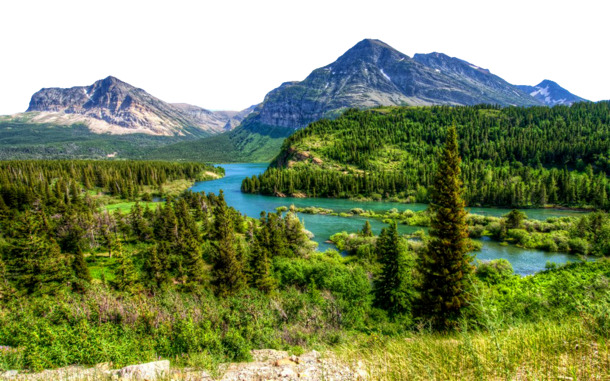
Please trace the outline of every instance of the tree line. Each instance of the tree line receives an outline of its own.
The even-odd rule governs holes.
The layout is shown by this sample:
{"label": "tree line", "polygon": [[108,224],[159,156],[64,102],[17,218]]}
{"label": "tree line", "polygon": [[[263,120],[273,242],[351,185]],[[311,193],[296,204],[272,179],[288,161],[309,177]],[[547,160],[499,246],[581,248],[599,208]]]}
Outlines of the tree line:
{"label": "tree line", "polygon": [[[286,140],[282,151],[264,174],[243,180],[242,187],[243,192],[268,194],[299,193],[314,197],[335,197],[400,198],[415,202],[430,202],[429,190],[436,167],[436,159],[441,152],[440,143],[448,125],[455,121],[460,137],[460,154],[463,159],[462,168],[466,190],[464,197],[468,205],[524,207],[552,205],[608,207],[608,157],[610,150],[610,102],[598,102],[555,107],[503,108],[491,106],[381,108],[362,111],[350,110],[335,121],[322,120],[298,131]],[[306,151],[318,159],[318,163],[310,159],[299,160],[296,153]]]}

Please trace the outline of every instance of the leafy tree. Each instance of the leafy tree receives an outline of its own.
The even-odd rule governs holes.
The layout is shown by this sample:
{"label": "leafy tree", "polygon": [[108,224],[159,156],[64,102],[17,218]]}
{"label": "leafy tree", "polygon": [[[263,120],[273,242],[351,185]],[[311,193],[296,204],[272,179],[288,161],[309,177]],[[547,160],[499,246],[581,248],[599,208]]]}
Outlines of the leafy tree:
{"label": "leafy tree", "polygon": [[469,305],[471,300],[470,288],[471,282],[470,275],[472,271],[471,259],[468,253],[468,231],[466,221],[466,213],[462,196],[462,186],[460,164],[461,160],[459,154],[457,140],[457,131],[455,125],[449,128],[444,149],[439,161],[437,171],[431,193],[432,200],[430,207],[433,213],[431,218],[430,239],[425,250],[420,257],[419,270],[422,276],[420,313],[424,316],[430,318],[434,326],[441,329],[451,328],[461,316],[463,309]]}

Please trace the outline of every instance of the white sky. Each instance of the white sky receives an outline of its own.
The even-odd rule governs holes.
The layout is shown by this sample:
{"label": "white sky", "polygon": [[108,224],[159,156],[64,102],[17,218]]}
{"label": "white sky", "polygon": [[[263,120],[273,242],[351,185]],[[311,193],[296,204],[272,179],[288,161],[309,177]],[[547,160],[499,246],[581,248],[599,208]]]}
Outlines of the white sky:
{"label": "white sky", "polygon": [[412,57],[414,53],[442,52],[488,69],[511,83],[535,85],[544,79],[551,79],[575,94],[594,101],[610,98],[610,51],[608,47],[610,3],[606,0],[424,1],[387,1],[381,0],[355,1],[312,0],[188,1],[184,0],[150,1],[131,0],[77,1],[58,0],[54,1],[2,0],[0,13],[0,115],[25,111],[32,94],[43,87],[68,87],[90,84],[111,74],[168,102],[184,102],[215,110],[239,110],[262,101],[266,93],[286,81],[304,79],[312,70],[330,63],[363,38],[377,38]]}

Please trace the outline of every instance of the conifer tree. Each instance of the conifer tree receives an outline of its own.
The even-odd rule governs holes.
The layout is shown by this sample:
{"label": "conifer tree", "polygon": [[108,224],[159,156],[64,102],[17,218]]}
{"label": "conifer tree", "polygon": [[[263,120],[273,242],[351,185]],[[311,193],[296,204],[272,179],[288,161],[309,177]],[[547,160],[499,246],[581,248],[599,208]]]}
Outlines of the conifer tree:
{"label": "conifer tree", "polygon": [[161,289],[165,287],[171,281],[170,266],[170,244],[165,241],[159,241],[153,248],[146,258],[144,264],[144,271],[146,279],[155,287]]}
{"label": "conifer tree", "polygon": [[214,216],[213,237],[216,241],[212,243],[215,250],[213,257],[213,285],[218,296],[225,297],[236,293],[246,287],[246,280],[243,263],[239,260],[234,244],[235,237],[234,232],[233,222],[230,217],[230,213],[221,191],[214,212]]}
{"label": "conifer tree", "polygon": [[403,313],[407,311],[410,307],[413,296],[413,291],[411,286],[409,270],[404,251],[401,247],[400,238],[398,234],[396,222],[394,221],[389,228],[384,228],[379,237],[376,246],[376,253],[382,266],[381,272],[375,281],[375,302],[377,306],[388,311],[392,315]]}
{"label": "conifer tree", "polygon": [[[268,249],[261,245],[260,236],[255,236],[252,242],[249,260],[249,267],[248,271],[249,279],[249,284],[253,287],[267,294],[271,293],[276,287],[276,282],[271,273],[271,262]],[[262,234],[266,234],[263,231]]]}
{"label": "conifer tree", "polygon": [[201,246],[197,240],[193,238],[190,238],[179,244],[179,251],[182,258],[182,262],[185,267],[186,284],[189,288],[194,289],[202,285],[205,279],[206,272],[205,271],[205,264],[203,260]]}
{"label": "conifer tree", "polygon": [[[91,275],[86,262],[84,256],[83,252],[78,248],[74,255],[72,259],[72,268],[74,275],[77,280],[77,284],[80,280],[80,282],[90,283],[92,279]],[[81,285],[76,285],[77,288],[81,289]]]}
{"label": "conifer tree", "polygon": [[17,223],[15,233],[11,240],[6,252],[6,258],[7,276],[21,292],[28,294],[54,294],[69,282],[70,277],[65,258],[62,254],[59,245],[52,239],[47,237],[42,231],[40,217],[26,212]]}
{"label": "conifer tree", "polygon": [[369,221],[367,219],[360,234],[364,237],[372,237],[373,235],[372,228]]}
{"label": "conifer tree", "polygon": [[116,275],[115,284],[118,290],[126,292],[132,292],[136,291],[139,281],[138,273],[136,268],[130,255],[121,255],[119,258],[119,266]]}
{"label": "conifer tree", "polygon": [[419,269],[422,276],[420,313],[424,316],[430,318],[436,329],[446,329],[451,327],[461,315],[463,308],[470,304],[470,275],[472,271],[471,259],[468,253],[468,231],[464,206],[460,164],[461,161],[458,150],[456,126],[452,125],[448,131],[446,141],[438,166],[431,192],[431,202],[430,207],[433,213],[431,218],[430,239],[420,258]]}

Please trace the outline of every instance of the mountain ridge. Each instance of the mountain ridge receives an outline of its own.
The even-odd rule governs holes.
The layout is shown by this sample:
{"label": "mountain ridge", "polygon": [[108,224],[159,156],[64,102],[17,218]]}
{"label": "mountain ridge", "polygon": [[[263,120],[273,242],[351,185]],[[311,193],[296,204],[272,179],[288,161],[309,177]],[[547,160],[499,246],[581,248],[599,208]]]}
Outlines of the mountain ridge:
{"label": "mountain ridge", "polygon": [[563,105],[570,105],[577,102],[587,102],[589,101],[570,92],[553,81],[546,79],[535,86],[521,85],[516,86],[522,90],[543,103],[548,106]]}
{"label": "mountain ridge", "polygon": [[186,104],[170,104],[151,95],[144,90],[133,86],[111,75],[88,86],[77,86],[69,88],[44,88],[33,94],[28,108],[25,114],[17,114],[35,123],[45,123],[68,124],[82,123],[87,125],[93,133],[125,134],[138,133],[162,136],[183,136],[187,135],[202,136],[217,134],[231,128],[245,117],[244,111],[236,112],[213,112],[200,107]]}
{"label": "mountain ridge", "polygon": [[[342,109],[400,105],[472,105],[482,103],[491,103],[506,106],[511,105],[526,106],[541,105],[539,101],[485,69],[480,68],[465,61],[436,53],[424,55],[418,54],[411,58],[379,40],[365,39],[356,44],[332,63],[314,70],[302,81],[285,82],[268,93],[257,112],[260,123],[274,126],[300,128],[320,118],[337,116]],[[479,76],[469,73],[467,69],[476,70]],[[448,63],[452,64],[452,71],[447,71]],[[456,70],[461,65],[461,71]]]}

